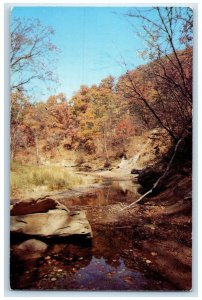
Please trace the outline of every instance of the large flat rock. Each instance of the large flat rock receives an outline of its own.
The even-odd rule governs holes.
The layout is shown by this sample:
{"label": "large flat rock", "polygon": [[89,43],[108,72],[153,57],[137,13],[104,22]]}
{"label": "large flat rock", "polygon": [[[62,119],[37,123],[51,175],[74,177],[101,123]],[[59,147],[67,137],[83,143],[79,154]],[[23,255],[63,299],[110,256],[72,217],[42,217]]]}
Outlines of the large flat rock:
{"label": "large flat rock", "polygon": [[[15,204],[11,210],[11,217],[10,227],[11,233],[19,233],[31,236],[36,236],[49,238],[54,237],[66,237],[74,235],[82,235],[91,238],[92,236],[92,232],[91,227],[86,217],[85,211],[81,211],[69,212],[64,206],[59,204],[56,200],[51,201],[48,198],[48,205],[44,199],[43,199],[41,204],[39,200],[36,204],[37,209],[35,209],[32,201],[30,201],[25,203],[25,211],[23,208],[23,203],[19,204],[15,207]],[[50,201],[52,204],[53,209],[49,209],[51,208]],[[23,214],[24,210],[27,214]],[[28,207],[30,207],[30,214]],[[39,212],[41,208],[42,212]],[[44,211],[44,207],[46,208]]]}
{"label": "large flat rock", "polygon": [[49,211],[51,209],[58,209],[62,210],[69,211],[67,208],[56,200],[51,198],[41,198],[37,199],[29,199],[25,201],[15,203],[15,204],[11,206],[10,213],[11,216],[19,215],[23,215],[37,213],[45,213]]}

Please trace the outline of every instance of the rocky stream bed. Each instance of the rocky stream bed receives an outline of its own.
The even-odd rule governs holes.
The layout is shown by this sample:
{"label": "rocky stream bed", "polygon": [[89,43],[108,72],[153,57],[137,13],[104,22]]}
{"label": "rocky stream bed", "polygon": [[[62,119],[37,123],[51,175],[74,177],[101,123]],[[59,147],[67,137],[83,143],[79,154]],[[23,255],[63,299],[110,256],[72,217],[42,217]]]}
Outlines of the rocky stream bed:
{"label": "rocky stream bed", "polygon": [[128,179],[124,181],[111,179],[105,180],[101,186],[96,186],[82,193],[60,193],[54,198],[69,211],[84,211],[92,231],[91,239],[80,235],[47,238],[42,236],[24,235],[11,235],[10,285],[12,289],[33,290],[86,290],[93,291],[97,290],[160,291],[187,291],[191,289],[191,234],[192,230],[191,221],[191,200],[187,197],[191,184],[191,178],[187,176],[175,177],[168,182],[166,189],[156,196],[151,197],[144,203],[140,203],[132,208],[123,210],[128,205],[140,196],[137,191],[137,184]]}

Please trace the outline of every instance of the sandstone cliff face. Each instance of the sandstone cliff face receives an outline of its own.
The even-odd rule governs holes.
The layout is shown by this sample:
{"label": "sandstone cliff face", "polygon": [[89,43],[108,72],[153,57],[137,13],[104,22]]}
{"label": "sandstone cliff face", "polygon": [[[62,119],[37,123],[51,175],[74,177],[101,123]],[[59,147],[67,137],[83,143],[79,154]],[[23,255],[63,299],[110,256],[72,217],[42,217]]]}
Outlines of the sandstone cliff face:
{"label": "sandstone cliff face", "polygon": [[133,157],[134,168],[141,169],[145,167],[150,166],[154,164],[159,162],[162,158],[169,150],[171,146],[171,139],[167,132],[165,130],[161,129],[156,129],[151,131],[146,142],[143,146],[139,153]]}
{"label": "sandstone cliff face", "polygon": [[[127,169],[129,170],[134,169],[140,170],[145,168],[149,166],[152,166],[161,161],[162,159],[168,152],[171,147],[172,143],[171,139],[166,130],[162,129],[154,129],[149,132],[148,136],[144,138],[144,141],[141,141],[141,146],[140,148],[138,144],[134,146],[133,156],[126,160],[126,159],[122,158],[122,160],[119,166],[122,170]],[[132,152],[132,149],[130,149],[130,152]],[[135,140],[133,142],[135,145]]]}

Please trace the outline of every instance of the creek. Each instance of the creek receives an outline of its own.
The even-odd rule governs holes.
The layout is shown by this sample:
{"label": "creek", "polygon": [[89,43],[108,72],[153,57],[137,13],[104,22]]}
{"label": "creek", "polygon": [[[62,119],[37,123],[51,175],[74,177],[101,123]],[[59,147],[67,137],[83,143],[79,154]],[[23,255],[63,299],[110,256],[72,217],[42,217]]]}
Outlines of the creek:
{"label": "creek", "polygon": [[11,240],[11,254],[10,277],[12,289],[33,290],[74,290],[103,291],[107,290],[114,291],[155,291],[176,290],[175,285],[165,278],[152,267],[152,261],[145,256],[143,251],[138,245],[138,239],[140,239],[134,227],[127,224],[121,227],[109,212],[122,203],[130,203],[138,198],[137,185],[130,181],[107,180],[101,187],[76,197],[66,198],[61,196],[61,202],[71,209],[84,209],[93,231],[93,240],[86,240],[76,239],[48,241],[49,246],[45,254],[37,258],[17,258],[12,255],[15,242]]}

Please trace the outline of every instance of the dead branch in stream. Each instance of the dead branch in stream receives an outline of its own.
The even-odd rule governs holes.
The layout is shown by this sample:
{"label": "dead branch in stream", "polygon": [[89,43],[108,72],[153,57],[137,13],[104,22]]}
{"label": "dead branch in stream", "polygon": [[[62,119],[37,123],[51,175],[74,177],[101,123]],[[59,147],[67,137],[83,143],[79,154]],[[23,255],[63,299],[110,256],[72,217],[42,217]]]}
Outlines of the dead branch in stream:
{"label": "dead branch in stream", "polygon": [[184,130],[184,131],[181,136],[181,137],[176,144],[172,155],[170,160],[162,176],[160,176],[156,182],[154,184],[152,188],[135,201],[133,202],[129,205],[123,208],[122,211],[132,207],[139,202],[144,199],[147,195],[152,194],[153,191],[157,188],[159,184],[165,177],[170,169],[171,166],[176,154],[178,149],[180,145],[183,140],[184,136],[184,132],[187,130]]}

